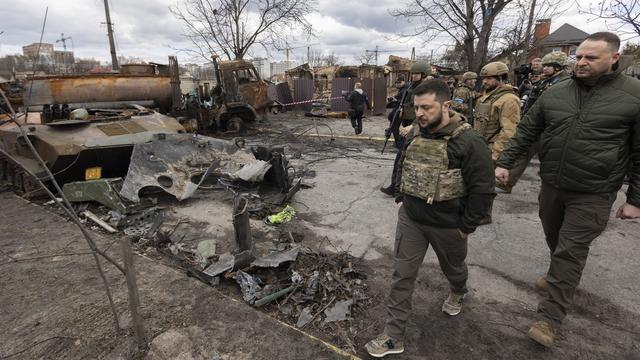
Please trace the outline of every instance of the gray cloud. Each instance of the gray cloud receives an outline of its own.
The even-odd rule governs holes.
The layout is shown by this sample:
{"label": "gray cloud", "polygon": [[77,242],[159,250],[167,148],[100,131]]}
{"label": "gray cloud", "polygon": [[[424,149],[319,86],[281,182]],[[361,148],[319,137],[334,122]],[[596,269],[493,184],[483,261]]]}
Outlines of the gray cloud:
{"label": "gray cloud", "polygon": [[[389,10],[403,6],[403,0],[318,0],[318,12],[309,16],[319,36],[312,40],[295,39],[291,33],[282,35],[301,48],[292,50],[290,56],[293,60],[306,58],[306,44],[318,44],[312,46],[314,50],[338,54],[344,63],[356,63],[355,58],[367,49],[374,49],[376,45],[381,49],[400,50],[397,55],[409,56],[412,47],[416,47],[416,53],[428,55],[433,51],[436,55],[444,51],[451,42],[444,37],[425,44],[418,38],[398,39],[396,34],[410,32],[416,25],[405,22],[390,15]],[[62,45],[56,42],[61,33],[73,37],[73,46],[77,57],[92,57],[105,61],[110,59],[103,4],[102,0],[69,1],[65,0],[41,0],[21,1],[19,5],[9,0],[0,0],[0,31],[5,31],[0,37],[0,55],[20,53],[22,46],[38,41],[46,6],[50,7],[43,41],[51,43],[61,50]],[[189,43],[183,38],[184,26],[169,12],[169,6],[175,6],[178,0],[149,0],[145,1],[111,0],[111,9],[119,55],[142,58],[148,61],[166,62],[167,56],[175,53],[182,63],[192,60],[190,56],[172,49],[189,47]],[[587,16],[580,14],[575,6],[570,6],[564,14],[553,20],[552,30],[566,22],[590,32],[606,29],[602,21],[587,21]],[[272,49],[268,54],[275,59],[284,59],[284,53]],[[263,49],[256,47],[251,54],[255,56],[268,55]],[[379,53],[379,63],[385,62],[389,53]]]}

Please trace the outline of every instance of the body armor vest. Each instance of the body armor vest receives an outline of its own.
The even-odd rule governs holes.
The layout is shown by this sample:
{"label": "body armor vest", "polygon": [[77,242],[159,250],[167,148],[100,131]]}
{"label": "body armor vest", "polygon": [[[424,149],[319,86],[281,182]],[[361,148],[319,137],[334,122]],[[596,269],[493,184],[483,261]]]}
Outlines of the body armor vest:
{"label": "body armor vest", "polygon": [[446,136],[441,139],[430,139],[419,136],[413,139],[406,151],[406,155],[403,163],[400,189],[402,193],[426,200],[428,204],[462,197],[466,194],[466,190],[463,179],[461,169],[449,169],[449,161],[447,152],[448,140],[456,137],[465,130],[471,128],[470,124],[464,123],[456,128],[450,136]]}
{"label": "body armor vest", "polygon": [[513,93],[513,90],[506,86],[497,89],[486,98],[477,102],[474,113],[474,129],[477,131],[490,143],[495,136],[500,132],[500,124],[499,119],[491,116],[492,107],[496,100],[500,98],[503,95],[509,93]]}

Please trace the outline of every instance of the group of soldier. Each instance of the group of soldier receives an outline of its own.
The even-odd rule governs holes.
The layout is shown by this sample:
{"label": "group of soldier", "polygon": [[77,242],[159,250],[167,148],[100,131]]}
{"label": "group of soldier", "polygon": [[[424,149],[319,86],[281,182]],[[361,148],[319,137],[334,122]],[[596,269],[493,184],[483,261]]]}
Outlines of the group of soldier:
{"label": "group of soldier", "polygon": [[640,81],[622,74],[626,59],[619,54],[620,41],[617,35],[605,32],[591,34],[578,48],[570,74],[565,53],[553,52],[532,62],[531,71],[520,89],[509,83],[509,68],[502,62],[487,63],[478,74],[469,71],[463,75],[461,84],[452,91],[447,83],[431,76],[429,64],[415,63],[411,70],[411,81],[399,88],[404,101],[394,111],[400,114],[397,126],[388,130],[393,133],[398,149],[391,185],[380,189],[400,203],[394,250],[393,281],[385,303],[386,319],[383,333],[365,345],[367,352],[376,358],[403,352],[406,323],[411,314],[412,298],[416,277],[429,245],[433,247],[442,270],[451,285],[441,310],[450,316],[460,314],[467,289],[467,238],[479,226],[491,222],[492,202],[497,193],[510,193],[532,157],[538,152],[540,163],[539,213],[550,256],[549,270],[535,281],[535,287],[546,295],[538,308],[539,318],[531,325],[528,334],[531,339],[547,347],[552,346],[558,330],[571,304],[586,262],[591,242],[605,229],[613,203],[625,177],[630,177],[626,202],[618,209],[616,216],[623,219],[640,218]]}

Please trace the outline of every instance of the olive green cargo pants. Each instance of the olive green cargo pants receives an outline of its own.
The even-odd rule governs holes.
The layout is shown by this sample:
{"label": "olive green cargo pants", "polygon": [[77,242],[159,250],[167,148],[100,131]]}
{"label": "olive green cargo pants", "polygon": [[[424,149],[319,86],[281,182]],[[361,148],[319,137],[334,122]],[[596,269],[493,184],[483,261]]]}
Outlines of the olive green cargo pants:
{"label": "olive green cargo pants", "polygon": [[573,300],[575,289],[579,284],[587,259],[591,242],[605,230],[610,215],[610,211],[617,194],[616,192],[599,194],[574,192],[556,189],[543,182],[539,196],[539,214],[551,255],[551,259],[549,271],[547,278],[548,292],[547,298],[539,304],[538,309],[545,319],[555,326],[560,326]]}
{"label": "olive green cargo pants", "polygon": [[[387,318],[385,328],[385,333],[395,339],[403,339],[406,324],[412,309],[412,295],[414,290],[416,277],[429,245],[433,247],[439,261],[440,267],[450,283],[451,290],[458,294],[467,292],[466,283],[468,276],[467,266],[465,262],[467,251],[467,239],[461,235],[458,229],[442,228],[421,224],[409,218],[403,206],[399,208],[394,251],[394,269],[391,289],[386,301]],[[442,294],[443,301],[447,294]]]}

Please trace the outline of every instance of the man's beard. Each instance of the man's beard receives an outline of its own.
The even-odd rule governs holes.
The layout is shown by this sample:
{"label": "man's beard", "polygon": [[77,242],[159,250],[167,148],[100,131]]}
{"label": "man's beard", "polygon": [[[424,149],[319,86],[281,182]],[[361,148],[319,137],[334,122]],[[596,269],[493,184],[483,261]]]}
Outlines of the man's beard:
{"label": "man's beard", "polygon": [[498,86],[498,84],[494,85],[488,86],[485,86],[485,90],[489,92],[495,90]]}
{"label": "man's beard", "polygon": [[438,114],[434,116],[432,120],[428,123],[426,128],[421,128],[421,130],[433,130],[437,128],[441,125],[443,116],[442,110],[440,110]]}
{"label": "man's beard", "polygon": [[441,109],[438,114],[433,118],[431,123],[428,126],[429,129],[432,130],[438,127],[439,127],[442,122],[442,119],[443,115]]}

